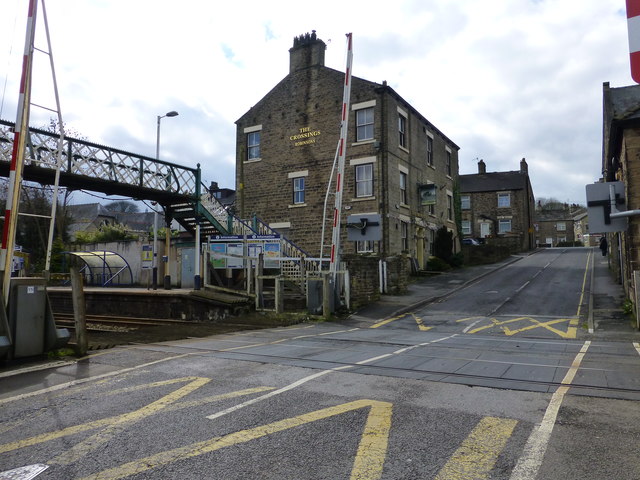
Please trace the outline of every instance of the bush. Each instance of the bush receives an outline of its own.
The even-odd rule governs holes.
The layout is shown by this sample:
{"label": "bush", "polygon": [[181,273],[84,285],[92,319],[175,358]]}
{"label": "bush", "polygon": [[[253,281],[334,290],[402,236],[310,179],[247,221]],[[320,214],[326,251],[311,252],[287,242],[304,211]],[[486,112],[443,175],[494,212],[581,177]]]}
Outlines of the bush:
{"label": "bush", "polygon": [[464,262],[464,256],[462,252],[457,252],[451,256],[449,263],[452,267],[457,268],[462,266]]}
{"label": "bush", "polygon": [[430,257],[427,263],[427,270],[432,271],[439,272],[451,270],[451,266],[447,262],[440,258],[436,257]]}
{"label": "bush", "polygon": [[136,240],[138,237],[129,233],[122,225],[105,225],[95,232],[77,232],[75,243],[80,244],[89,244],[94,243],[132,240]]}

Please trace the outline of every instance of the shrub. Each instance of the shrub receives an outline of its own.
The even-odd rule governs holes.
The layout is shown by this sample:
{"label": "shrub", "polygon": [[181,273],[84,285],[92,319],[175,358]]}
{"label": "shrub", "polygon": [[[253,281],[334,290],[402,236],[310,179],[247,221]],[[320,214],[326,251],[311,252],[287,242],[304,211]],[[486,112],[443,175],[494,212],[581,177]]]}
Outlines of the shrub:
{"label": "shrub", "polygon": [[427,271],[434,271],[439,272],[451,270],[451,266],[447,262],[440,258],[436,257],[430,257],[427,263]]}

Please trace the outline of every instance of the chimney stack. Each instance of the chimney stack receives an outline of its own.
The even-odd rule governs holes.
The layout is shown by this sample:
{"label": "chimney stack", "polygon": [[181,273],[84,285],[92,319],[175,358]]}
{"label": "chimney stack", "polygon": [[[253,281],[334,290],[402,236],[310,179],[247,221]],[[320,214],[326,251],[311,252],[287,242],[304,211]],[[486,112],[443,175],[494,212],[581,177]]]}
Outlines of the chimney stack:
{"label": "chimney stack", "polygon": [[326,44],[321,40],[317,38],[315,29],[311,34],[307,33],[294,38],[293,47],[289,50],[290,54],[290,74],[300,70],[315,66],[325,66],[325,56]]}
{"label": "chimney stack", "polygon": [[524,157],[523,157],[520,163],[520,172],[524,174],[528,174],[528,165]]}
{"label": "chimney stack", "polygon": [[481,159],[478,163],[478,173],[481,174],[486,174],[486,166],[485,162]]}

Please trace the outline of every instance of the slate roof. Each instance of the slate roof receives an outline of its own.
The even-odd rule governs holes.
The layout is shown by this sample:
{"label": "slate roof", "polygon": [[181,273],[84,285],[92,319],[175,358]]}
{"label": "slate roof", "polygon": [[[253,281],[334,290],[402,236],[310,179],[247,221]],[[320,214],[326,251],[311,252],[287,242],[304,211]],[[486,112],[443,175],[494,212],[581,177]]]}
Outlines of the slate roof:
{"label": "slate roof", "polygon": [[510,190],[522,190],[527,188],[528,175],[519,171],[508,171],[506,172],[495,172],[480,174],[474,174],[460,175],[460,191],[463,193],[486,192]]}
{"label": "slate roof", "polygon": [[613,120],[625,120],[640,119],[640,88],[637,84],[632,86],[613,88],[610,89],[610,98],[612,109],[612,114]]}

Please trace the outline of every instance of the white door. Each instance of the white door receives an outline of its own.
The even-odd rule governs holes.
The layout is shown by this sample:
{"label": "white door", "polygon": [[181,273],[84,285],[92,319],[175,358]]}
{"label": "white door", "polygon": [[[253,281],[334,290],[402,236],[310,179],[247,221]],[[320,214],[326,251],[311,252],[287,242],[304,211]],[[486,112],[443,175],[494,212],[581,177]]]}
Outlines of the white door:
{"label": "white door", "polygon": [[481,223],[480,224],[480,234],[481,238],[485,238],[491,235],[490,226],[491,224],[487,222],[483,222]]}

